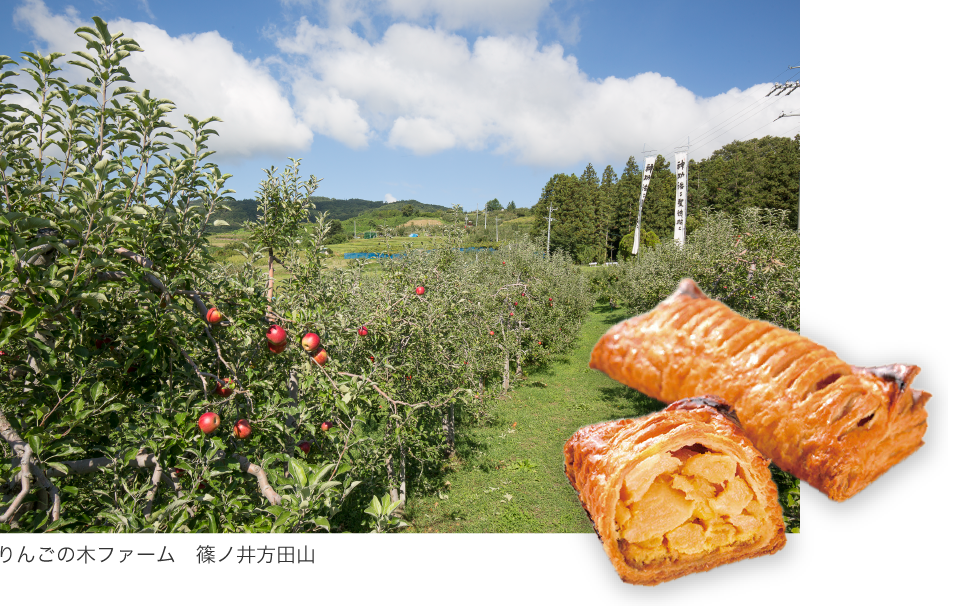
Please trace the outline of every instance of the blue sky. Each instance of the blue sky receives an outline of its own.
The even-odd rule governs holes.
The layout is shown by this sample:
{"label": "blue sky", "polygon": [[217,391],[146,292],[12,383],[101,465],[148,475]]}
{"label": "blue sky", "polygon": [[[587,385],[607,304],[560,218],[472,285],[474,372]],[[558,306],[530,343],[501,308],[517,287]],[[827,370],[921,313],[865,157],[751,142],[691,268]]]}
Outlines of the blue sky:
{"label": "blue sky", "polygon": [[252,198],[267,166],[285,166],[287,157],[303,158],[302,172],[324,178],[316,195],[376,200],[411,199],[448,206],[460,202],[468,211],[492,198],[532,206],[549,177],[556,172],[580,173],[590,161],[600,175],[609,163],[619,174],[631,154],[641,159],[643,148],[671,157],[676,147],[690,143],[692,158],[703,158],[729,141],[771,135],[791,137],[799,131],[799,117],[772,121],[783,112],[799,112],[801,89],[786,97],[766,97],[772,82],[799,79],[800,49],[799,2],[603,2],[596,0],[320,0],[203,1],[18,0],[5,4],[0,17],[0,53],[16,58],[24,50],[69,52],[82,47],[73,30],[96,15],[138,41],[145,51],[127,62],[137,86],[174,101],[182,114],[222,117],[213,160],[234,177],[227,184],[238,198]]}

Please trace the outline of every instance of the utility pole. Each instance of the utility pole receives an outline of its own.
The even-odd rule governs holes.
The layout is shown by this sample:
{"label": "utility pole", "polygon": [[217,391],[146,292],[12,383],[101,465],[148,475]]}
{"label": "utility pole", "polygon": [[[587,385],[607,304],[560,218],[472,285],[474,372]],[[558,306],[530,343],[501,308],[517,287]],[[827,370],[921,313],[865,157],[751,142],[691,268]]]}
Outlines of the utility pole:
{"label": "utility pole", "polygon": [[483,209],[484,215],[484,230],[488,229],[487,228],[488,211],[487,206]]}
{"label": "utility pole", "polygon": [[[781,88],[782,92],[778,92],[777,96],[784,91],[786,97],[800,87],[798,80],[792,82],[787,80],[784,85],[780,85],[777,81],[771,92],[765,95],[765,99],[773,92]],[[802,174],[799,170],[798,177],[798,234],[802,235]],[[786,113],[783,111],[781,115],[771,121],[775,122],[784,118],[797,118],[803,114],[797,113]],[[802,65],[787,67],[790,68],[802,68]]]}
{"label": "utility pole", "polygon": [[496,235],[496,240],[497,244],[499,242],[498,225],[498,221],[500,220],[498,216],[497,215],[495,219]]}
{"label": "utility pole", "polygon": [[357,232],[356,229],[356,222],[354,219],[354,240],[356,237]]}
{"label": "utility pole", "polygon": [[549,215],[547,218],[547,257],[550,253],[551,249],[551,223],[553,219],[552,214],[553,209],[552,200],[550,200]]}

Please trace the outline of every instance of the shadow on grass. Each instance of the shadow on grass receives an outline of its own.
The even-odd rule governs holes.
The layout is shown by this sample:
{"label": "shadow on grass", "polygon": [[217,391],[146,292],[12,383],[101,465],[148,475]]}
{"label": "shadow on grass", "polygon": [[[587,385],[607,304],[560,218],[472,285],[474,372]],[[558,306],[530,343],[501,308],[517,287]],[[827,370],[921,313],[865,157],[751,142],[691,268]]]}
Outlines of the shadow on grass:
{"label": "shadow on grass", "polygon": [[611,420],[627,417],[640,417],[662,409],[667,405],[657,400],[649,397],[631,388],[621,385],[599,387],[600,399],[611,407],[607,419]]}

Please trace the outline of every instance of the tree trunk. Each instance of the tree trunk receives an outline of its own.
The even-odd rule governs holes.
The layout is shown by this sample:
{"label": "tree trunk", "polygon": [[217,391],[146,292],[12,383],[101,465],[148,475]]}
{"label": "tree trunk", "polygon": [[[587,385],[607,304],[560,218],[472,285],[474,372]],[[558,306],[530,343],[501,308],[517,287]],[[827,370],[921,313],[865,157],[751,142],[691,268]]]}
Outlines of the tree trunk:
{"label": "tree trunk", "polygon": [[450,403],[442,419],[442,427],[445,434],[446,444],[446,456],[449,457],[455,453],[455,446],[454,442],[455,430],[455,403]]}
{"label": "tree trunk", "polygon": [[505,355],[503,373],[503,382],[502,386],[504,392],[509,390],[510,382],[510,356],[508,351],[506,350]]}

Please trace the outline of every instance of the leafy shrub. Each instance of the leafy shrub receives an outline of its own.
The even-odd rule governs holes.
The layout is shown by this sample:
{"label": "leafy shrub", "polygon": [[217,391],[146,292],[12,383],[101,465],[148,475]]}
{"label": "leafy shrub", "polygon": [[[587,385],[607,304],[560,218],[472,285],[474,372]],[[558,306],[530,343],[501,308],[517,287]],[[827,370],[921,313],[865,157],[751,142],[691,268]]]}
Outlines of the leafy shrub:
{"label": "leafy shrub", "polygon": [[783,216],[755,209],[747,209],[736,220],[720,214],[708,214],[682,247],[667,241],[626,266],[623,293],[627,305],[637,313],[647,312],[673,292],[682,278],[693,278],[705,293],[747,317],[766,320],[797,332],[800,324],[800,282],[799,278],[800,248],[798,232],[788,228],[787,221]]}
{"label": "leafy shrub", "polygon": [[[644,255],[649,250],[655,248],[662,243],[654,231],[642,228],[640,236],[640,255]],[[617,253],[619,261],[623,262],[634,258],[632,251],[635,233],[632,231],[621,239]]]}

